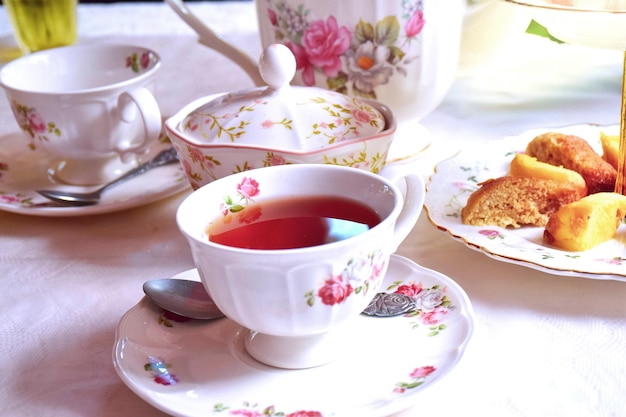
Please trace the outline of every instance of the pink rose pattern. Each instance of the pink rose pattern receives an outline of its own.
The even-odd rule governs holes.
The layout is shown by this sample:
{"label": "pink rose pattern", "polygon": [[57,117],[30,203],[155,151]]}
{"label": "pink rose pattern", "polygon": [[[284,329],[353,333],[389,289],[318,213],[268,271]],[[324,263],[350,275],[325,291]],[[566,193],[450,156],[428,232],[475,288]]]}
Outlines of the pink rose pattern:
{"label": "pink rose pattern", "polygon": [[[185,147],[186,152],[189,157],[189,160],[183,158],[181,161],[184,171],[191,185],[194,190],[199,189],[204,179],[204,175],[206,175],[213,180],[217,179],[216,168],[223,164],[217,159],[210,155],[204,155],[202,151],[199,149],[186,144]],[[195,167],[199,167],[200,171],[195,170],[191,163],[193,163]],[[181,152],[181,149],[176,149],[180,156]]]}
{"label": "pink rose pattern", "polygon": [[[46,122],[39,112],[34,108],[20,103],[15,100],[11,102],[11,109],[16,119],[21,130],[28,135],[30,139],[36,139],[40,141],[49,141],[51,137],[57,137],[61,136],[61,132],[53,121]],[[35,147],[31,141],[31,148]]]}
{"label": "pink rose pattern", "polygon": [[[316,298],[320,299],[323,305],[331,306],[342,303],[353,294],[367,294],[370,287],[377,287],[382,278],[386,263],[382,251],[375,252],[359,258],[352,258],[340,273],[325,278],[320,288],[306,292],[305,297],[309,306],[314,306]],[[249,205],[261,192],[261,187],[258,181],[251,177],[245,176],[235,185],[235,193],[226,195],[220,205],[220,211],[225,216],[237,214],[239,223],[251,224],[262,215],[261,208],[257,205],[250,207]]]}
{"label": "pink rose pattern", "polygon": [[302,41],[309,66],[320,68],[327,77],[336,77],[342,67],[341,57],[350,46],[351,34],[347,27],[341,27],[338,25],[335,17],[331,16],[325,21],[320,19],[311,22],[302,37]]}
{"label": "pink rose pattern", "polygon": [[323,136],[326,143],[330,145],[335,143],[344,141],[349,137],[357,137],[361,136],[360,129],[365,126],[378,126],[378,121],[373,109],[361,101],[353,97],[351,101],[344,104],[335,103],[321,97],[315,97],[310,100],[309,104],[321,105],[323,110],[328,113],[330,122],[329,121],[313,123],[311,132],[306,139],[316,136]]}
{"label": "pink rose pattern", "polygon": [[423,366],[414,369],[408,376],[411,380],[408,382],[398,382],[394,388],[393,392],[401,394],[405,392],[409,389],[413,389],[418,387],[424,383],[429,375],[430,375],[437,370],[434,366]]}
{"label": "pink rose pattern", "polygon": [[306,301],[309,306],[313,306],[318,297],[322,304],[327,306],[331,306],[345,302],[347,298],[354,294],[366,295],[371,287],[377,288],[383,277],[383,273],[386,263],[382,251],[375,251],[375,252],[362,257],[351,259],[339,274],[325,278],[321,286],[316,290],[311,290],[305,294]]}
{"label": "pink rose pattern", "polygon": [[264,167],[282,165],[288,164],[288,163],[284,156],[280,155],[273,152],[268,152],[265,159],[264,158],[263,165]]}
{"label": "pink rose pattern", "polygon": [[138,73],[149,68],[151,62],[155,60],[153,53],[145,51],[140,54],[136,53],[137,52],[133,53],[125,59],[125,67],[130,68],[133,72]]}
{"label": "pink rose pattern", "polygon": [[325,417],[320,411],[306,410],[299,410],[291,412],[277,411],[274,405],[263,407],[259,406],[256,404],[252,404],[245,401],[240,407],[230,407],[220,403],[213,406],[213,413],[222,412],[227,412],[227,414],[232,416],[253,417]]}
{"label": "pink rose pattern", "polygon": [[417,321],[412,321],[412,326],[416,328],[423,326],[428,327],[428,336],[436,336],[446,328],[445,321],[454,307],[446,294],[447,288],[437,285],[427,288],[421,282],[407,281],[397,281],[388,287],[387,290],[410,297],[415,301],[415,309],[403,315]]}
{"label": "pink rose pattern", "polygon": [[[225,217],[231,213],[238,213],[245,215],[243,212],[253,199],[255,197],[259,195],[261,191],[259,183],[254,178],[248,177],[244,177],[236,186],[236,188],[234,196],[226,195],[223,202],[221,203],[220,210]],[[255,218],[258,218],[261,213],[257,209],[258,213]],[[250,222],[249,218],[244,223],[251,223],[254,219]]]}
{"label": "pink rose pattern", "polygon": [[289,47],[296,57],[296,66],[305,85],[315,85],[316,72],[325,78],[329,89],[359,97],[376,98],[376,88],[387,83],[397,73],[406,76],[404,64],[410,60],[407,50],[409,45],[422,33],[426,20],[424,16],[422,0],[402,0],[403,13],[400,17],[404,22],[403,27],[398,16],[388,16],[373,24],[359,19],[358,23],[351,29],[338,23],[335,15],[324,18],[312,17],[310,10],[305,9],[303,4],[293,8],[283,0],[268,0],[267,16],[274,29],[275,39]]}
{"label": "pink rose pattern", "polygon": [[[250,105],[242,106],[235,112],[229,112],[222,114],[216,114],[199,111],[192,113],[189,117],[184,120],[183,130],[187,132],[199,132],[203,138],[207,138],[214,137],[219,139],[223,137],[234,143],[240,137],[246,133],[246,127],[251,123],[242,117],[244,114],[253,112],[257,107],[267,105],[268,101],[256,98]],[[265,120],[260,124],[264,128],[270,128],[277,124],[291,130],[291,120],[284,119],[277,122]]]}
{"label": "pink rose pattern", "polygon": [[503,238],[503,236],[499,231],[488,229],[483,229],[478,231],[479,234],[484,236],[491,240],[499,238]]}
{"label": "pink rose pattern", "polygon": [[[14,101],[11,104],[12,111],[21,129],[32,139],[36,139],[42,141],[49,141],[51,137],[55,136],[59,137],[62,133],[53,121],[46,121],[38,111],[33,107]],[[126,57],[125,62],[125,67],[131,68],[135,73],[147,69],[155,58],[151,52],[144,52],[141,54],[134,53],[130,56]],[[31,141],[31,149],[36,147]]]}

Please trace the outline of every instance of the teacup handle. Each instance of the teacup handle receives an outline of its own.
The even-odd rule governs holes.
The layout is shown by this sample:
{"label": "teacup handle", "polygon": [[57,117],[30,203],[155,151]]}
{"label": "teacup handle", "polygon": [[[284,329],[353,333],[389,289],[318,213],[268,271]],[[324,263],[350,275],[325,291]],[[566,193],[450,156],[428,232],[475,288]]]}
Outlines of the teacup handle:
{"label": "teacup handle", "polygon": [[127,123],[135,121],[138,113],[143,125],[143,136],[137,141],[130,140],[117,147],[116,150],[123,162],[127,162],[132,158],[134,154],[141,154],[147,152],[150,146],[157,142],[162,130],[162,116],[157,101],[151,92],[145,87],[138,88],[126,91],[120,94],[117,105],[119,110],[120,120]]}
{"label": "teacup handle", "polygon": [[[422,176],[411,171],[411,165],[391,165],[382,169],[379,174],[399,186],[403,195],[404,203],[402,210],[396,221],[391,249],[392,253],[395,252],[414,227],[422,211],[425,198],[425,184]],[[401,180],[404,180],[404,184],[401,184]]]}

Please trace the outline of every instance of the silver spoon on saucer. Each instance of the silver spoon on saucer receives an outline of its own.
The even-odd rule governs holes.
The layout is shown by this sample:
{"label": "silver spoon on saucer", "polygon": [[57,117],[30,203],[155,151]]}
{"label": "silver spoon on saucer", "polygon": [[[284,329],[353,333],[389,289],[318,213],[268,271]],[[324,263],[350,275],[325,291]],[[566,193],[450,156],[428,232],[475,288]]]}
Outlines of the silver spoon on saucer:
{"label": "silver spoon on saucer", "polygon": [[158,154],[150,160],[132,169],[116,179],[106,184],[95,191],[84,193],[72,192],[60,190],[36,190],[37,193],[55,202],[68,206],[84,206],[97,204],[100,200],[103,193],[112,187],[144,173],[154,168],[178,162],[178,155],[174,148],[169,148]]}
{"label": "silver spoon on saucer", "polygon": [[193,319],[215,319],[225,316],[215,304],[201,282],[179,279],[158,279],[146,281],[143,285],[143,290],[147,297],[156,305],[166,310],[181,316]]}
{"label": "silver spoon on saucer", "polygon": [[[187,318],[204,320],[220,318],[224,316],[209,295],[201,282],[189,280],[168,278],[146,281],[143,285],[143,290],[147,297],[156,305],[168,311]],[[381,292],[377,294],[367,307],[361,314],[378,317],[392,317],[412,311],[416,308],[415,301],[411,297],[401,294]]]}

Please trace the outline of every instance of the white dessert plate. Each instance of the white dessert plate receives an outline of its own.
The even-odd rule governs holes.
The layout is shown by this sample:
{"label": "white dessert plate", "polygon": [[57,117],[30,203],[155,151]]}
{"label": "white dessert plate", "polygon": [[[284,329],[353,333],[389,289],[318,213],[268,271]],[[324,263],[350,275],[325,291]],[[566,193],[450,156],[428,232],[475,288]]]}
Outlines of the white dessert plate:
{"label": "white dessert plate", "polygon": [[626,50],[626,0],[503,0],[520,7],[539,23],[548,29],[551,35],[564,42],[585,46],[607,49]]}
{"label": "white dessert plate", "polygon": [[[244,349],[243,339],[247,330],[226,318],[215,321],[175,321],[145,298],[123,316],[118,326],[113,354],[114,366],[122,381],[140,397],[157,408],[171,415],[191,417],[242,415],[250,416],[381,417],[400,411],[427,397],[423,390],[450,372],[460,359],[472,335],[474,319],[471,304],[465,292],[451,279],[439,273],[419,266],[405,258],[393,254],[383,287],[388,293],[400,289],[413,290],[413,297],[422,299],[423,308],[409,315],[383,318],[360,316],[354,320],[355,335],[352,346],[339,358],[328,365],[302,370],[285,370],[264,365],[251,358]],[[195,268],[174,277],[199,280]]]}
{"label": "white dessert plate", "polygon": [[[171,164],[157,168],[110,189],[104,194],[100,203],[92,206],[72,207],[65,207],[52,204],[49,200],[35,192],[36,189],[66,189],[77,192],[90,191],[98,187],[69,186],[54,184],[48,179],[47,169],[53,159],[47,152],[38,149],[32,150],[28,148],[27,143],[20,133],[0,137],[0,211],[4,211],[28,215],[55,217],[80,216],[113,212],[148,204],[168,197],[187,189],[191,189],[180,164]],[[143,158],[147,160],[171,145],[167,143],[162,143],[156,146]]]}
{"label": "white dessert plate", "polygon": [[514,136],[491,142],[484,146],[460,152],[457,156],[438,164],[427,186],[425,206],[429,221],[439,229],[446,232],[472,249],[477,250],[495,259],[541,270],[552,274],[602,279],[611,279],[626,281],[626,224],[620,224],[617,237],[585,252],[571,252],[559,250],[542,243],[544,227],[501,228],[494,226],[472,226],[463,224],[461,218],[461,210],[465,205],[468,197],[477,188],[477,184],[488,179],[506,175],[514,154],[524,152],[526,146],[535,136],[550,131],[560,132],[577,135],[588,141],[597,152],[601,154],[600,133],[615,135],[619,134],[619,126],[576,125],[562,128],[530,130],[518,136]]}

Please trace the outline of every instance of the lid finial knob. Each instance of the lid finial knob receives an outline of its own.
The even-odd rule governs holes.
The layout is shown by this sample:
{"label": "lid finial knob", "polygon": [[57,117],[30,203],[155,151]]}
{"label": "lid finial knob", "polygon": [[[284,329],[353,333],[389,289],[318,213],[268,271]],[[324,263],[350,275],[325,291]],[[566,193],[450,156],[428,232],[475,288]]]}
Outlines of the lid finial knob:
{"label": "lid finial knob", "polygon": [[294,56],[290,49],[286,46],[281,44],[270,44],[263,52],[260,57],[259,64],[259,71],[261,76],[268,86],[274,89],[279,89],[285,86],[289,85],[295,74],[296,68],[296,61]]}

